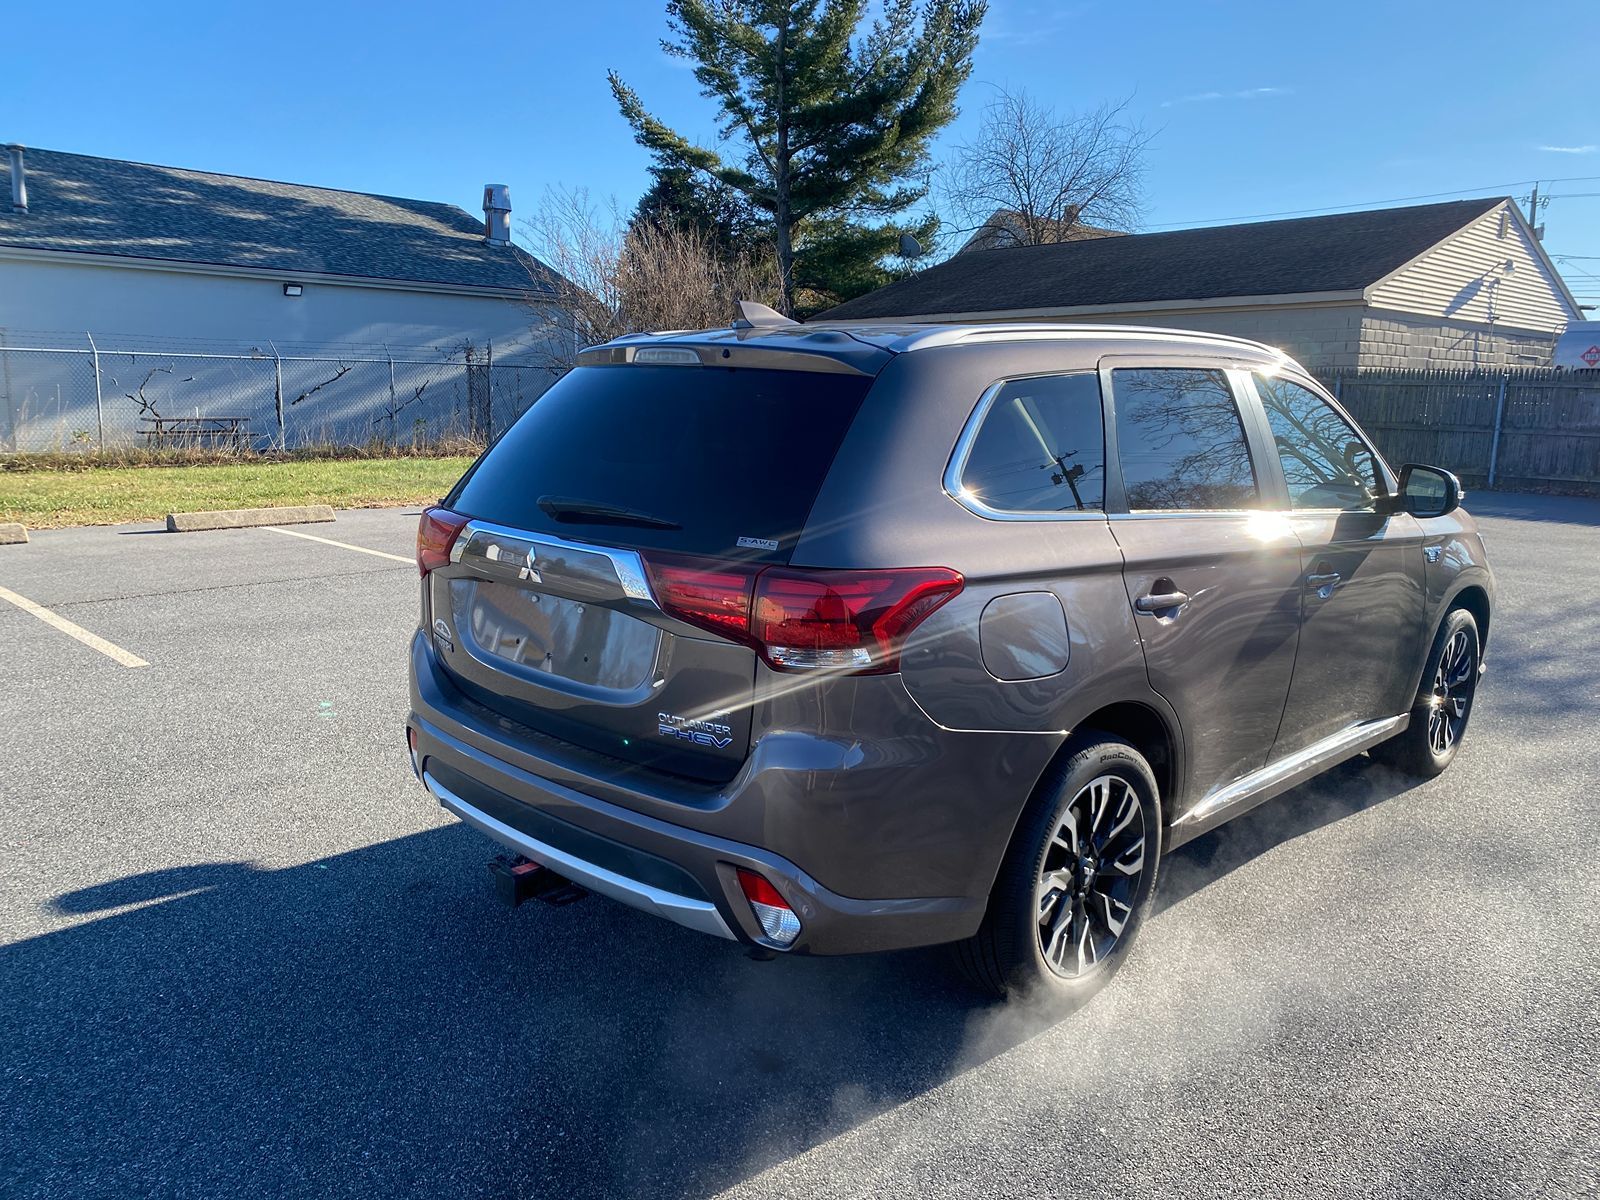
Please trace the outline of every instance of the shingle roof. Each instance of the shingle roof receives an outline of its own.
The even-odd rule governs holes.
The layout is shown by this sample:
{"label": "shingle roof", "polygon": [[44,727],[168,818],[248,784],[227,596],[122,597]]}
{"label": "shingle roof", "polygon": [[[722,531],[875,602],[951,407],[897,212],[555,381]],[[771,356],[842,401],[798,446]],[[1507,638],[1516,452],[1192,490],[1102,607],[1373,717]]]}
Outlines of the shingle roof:
{"label": "shingle roof", "polygon": [[1086,240],[963,254],[829,310],[817,319],[828,320],[1104,306],[1147,302],[1361,290],[1501,203],[1502,197],[1342,214]]}
{"label": "shingle roof", "polygon": [[[550,269],[519,248],[487,245],[481,220],[454,205],[308,186],[31,148],[24,159],[29,211],[15,214],[7,203],[0,203],[0,246],[264,269],[289,274],[310,273],[524,291],[548,288]],[[10,200],[9,164],[0,156],[0,202]]]}
{"label": "shingle roof", "polygon": [[[957,254],[1021,245],[1024,241],[1022,216],[1014,210],[997,208],[982,225],[956,250]],[[1056,226],[1054,241],[1088,240],[1092,238],[1126,236],[1122,231],[1082,223],[1077,220],[1078,207],[1072,206],[1065,220],[1050,222]]]}

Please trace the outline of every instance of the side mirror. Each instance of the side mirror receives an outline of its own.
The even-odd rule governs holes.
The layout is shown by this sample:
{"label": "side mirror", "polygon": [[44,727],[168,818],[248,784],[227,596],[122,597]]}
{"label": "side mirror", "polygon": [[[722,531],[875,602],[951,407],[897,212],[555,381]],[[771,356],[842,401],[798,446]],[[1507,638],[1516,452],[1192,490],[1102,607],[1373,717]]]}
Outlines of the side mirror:
{"label": "side mirror", "polygon": [[1387,511],[1406,512],[1423,519],[1443,516],[1459,508],[1464,494],[1457,475],[1441,468],[1418,464],[1406,464],[1400,470],[1397,495],[1388,498]]}

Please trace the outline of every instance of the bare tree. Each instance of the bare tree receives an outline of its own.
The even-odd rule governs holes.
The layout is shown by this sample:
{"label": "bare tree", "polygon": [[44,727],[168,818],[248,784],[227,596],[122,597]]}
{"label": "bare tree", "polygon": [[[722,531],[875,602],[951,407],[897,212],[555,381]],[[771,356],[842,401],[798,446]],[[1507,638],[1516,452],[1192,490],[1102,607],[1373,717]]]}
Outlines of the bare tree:
{"label": "bare tree", "polygon": [[531,300],[545,318],[544,364],[558,373],[572,367],[578,349],[632,332],[724,326],[731,320],[736,299],[752,299],[775,306],[781,293],[774,253],[742,254],[723,251],[699,229],[667,223],[639,222],[632,229],[613,201],[603,208],[593,203],[585,189],[551,189],[536,216],[523,226],[533,252],[559,275],[555,297],[543,294]]}
{"label": "bare tree", "polygon": [[945,188],[958,231],[976,233],[979,246],[1033,245],[1075,240],[1108,230],[1127,231],[1136,224],[1141,212],[1143,152],[1153,135],[1127,119],[1127,102],[1107,104],[1087,113],[1062,115],[1023,92],[1001,92],[986,110],[976,137],[956,147]]}

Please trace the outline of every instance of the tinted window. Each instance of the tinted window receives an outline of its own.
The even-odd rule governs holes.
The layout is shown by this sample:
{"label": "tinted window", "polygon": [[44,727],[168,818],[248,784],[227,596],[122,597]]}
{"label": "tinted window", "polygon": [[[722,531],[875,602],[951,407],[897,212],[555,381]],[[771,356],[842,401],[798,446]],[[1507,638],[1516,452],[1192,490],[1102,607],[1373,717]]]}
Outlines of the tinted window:
{"label": "tinted window", "polygon": [[1374,456],[1356,432],[1330,405],[1310,390],[1289,381],[1257,376],[1256,382],[1274,438],[1292,507],[1305,509],[1328,508],[1350,510],[1371,509],[1380,490]]}
{"label": "tinted window", "polygon": [[1098,378],[1094,373],[1015,380],[1004,384],[990,405],[970,449],[961,477],[962,487],[990,509],[1037,513],[1103,510],[1104,480],[1104,439]]}
{"label": "tinted window", "polygon": [[[569,372],[530,408],[486,454],[446,501],[458,512],[497,523],[579,539],[700,554],[728,554],[771,559],[787,558],[871,380],[864,377],[806,372],[705,367],[620,365],[580,367]],[[540,506],[540,498],[583,501],[629,509],[681,526],[678,530],[612,523],[567,510],[562,521]],[[778,543],[776,549],[738,547],[739,538]]]}
{"label": "tinted window", "polygon": [[1254,506],[1257,496],[1255,476],[1239,414],[1223,371],[1175,368],[1116,369],[1112,374],[1119,459],[1129,510],[1232,510]]}

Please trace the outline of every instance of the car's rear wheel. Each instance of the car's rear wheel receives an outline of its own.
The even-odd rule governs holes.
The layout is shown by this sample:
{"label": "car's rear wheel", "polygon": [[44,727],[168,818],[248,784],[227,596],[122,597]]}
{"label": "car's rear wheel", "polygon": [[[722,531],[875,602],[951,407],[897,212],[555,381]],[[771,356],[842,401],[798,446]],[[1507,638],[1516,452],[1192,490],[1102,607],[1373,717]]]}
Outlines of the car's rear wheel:
{"label": "car's rear wheel", "polygon": [[1470,717],[1480,670],[1481,654],[1479,634],[1475,618],[1466,609],[1456,609],[1448,613],[1435,638],[1406,731],[1370,749],[1371,757],[1396,769],[1421,778],[1431,778],[1445,771],[1459,751]]}
{"label": "car's rear wheel", "polygon": [[957,947],[958,961],[972,981],[996,995],[1031,994],[1069,1005],[1086,1001],[1106,983],[1123,960],[1153,900],[1162,846],[1162,829],[1156,780],[1147,761],[1130,743],[1105,735],[1093,735],[1048,774],[1022,817],[991,896],[984,922],[975,936]]}

